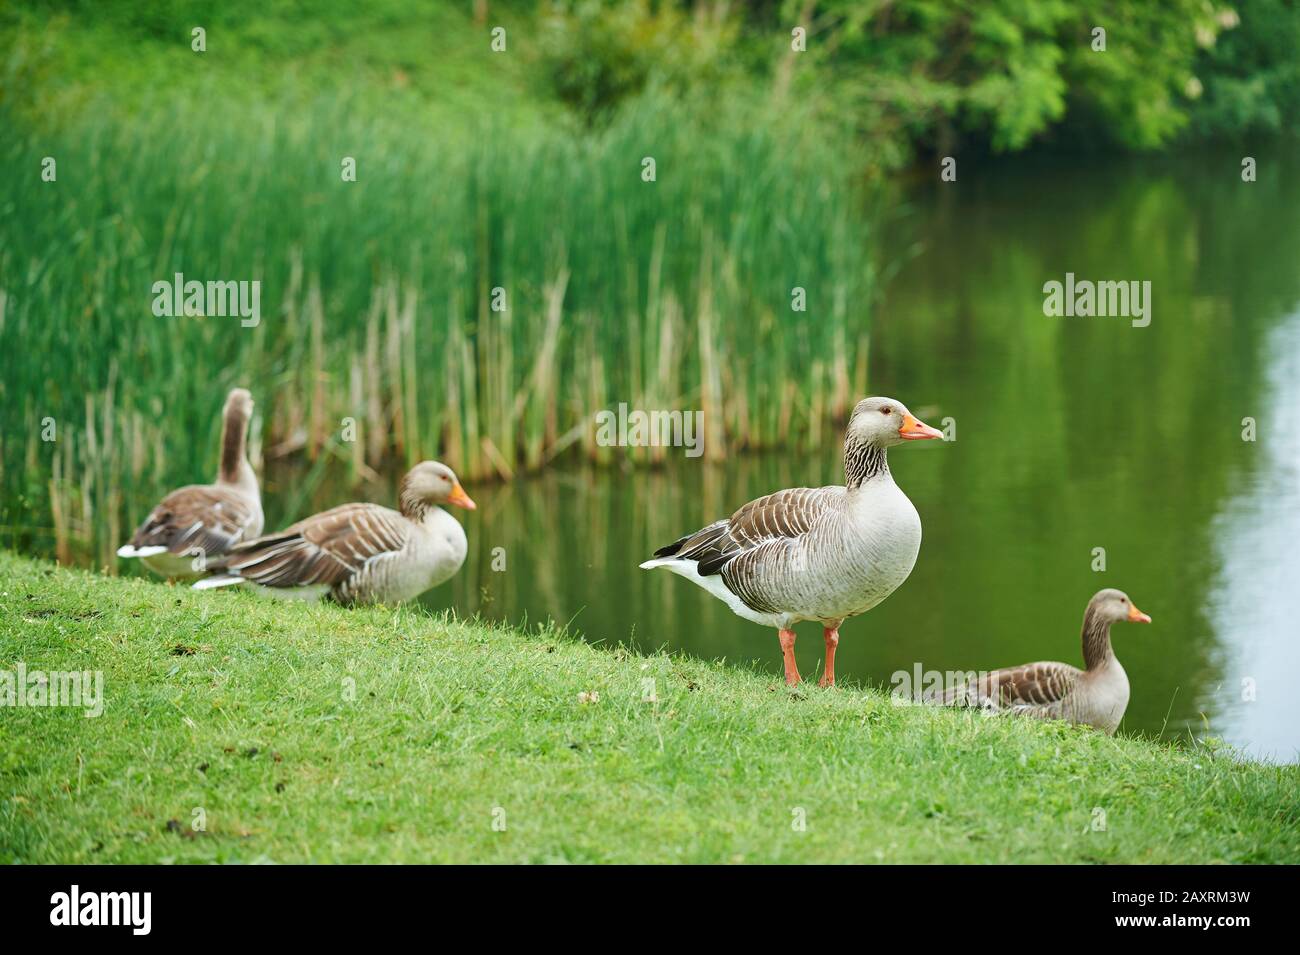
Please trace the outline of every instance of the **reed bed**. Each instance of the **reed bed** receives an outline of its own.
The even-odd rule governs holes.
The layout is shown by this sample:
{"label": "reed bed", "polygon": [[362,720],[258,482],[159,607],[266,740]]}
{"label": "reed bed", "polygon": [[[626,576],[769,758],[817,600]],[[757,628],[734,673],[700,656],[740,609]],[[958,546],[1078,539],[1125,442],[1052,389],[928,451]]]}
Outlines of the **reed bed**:
{"label": "reed bed", "polygon": [[[864,387],[868,319],[877,281],[870,198],[854,180],[853,155],[799,116],[715,115],[650,96],[598,131],[509,126],[484,116],[467,133],[386,120],[374,102],[334,99],[278,105],[159,99],[156,107],[122,116],[110,104],[45,129],[8,121],[17,132],[0,145],[0,364],[3,526],[9,543],[103,564],[141,507],[169,485],[202,479],[215,468],[216,412],[228,387],[246,385],[258,401],[253,453],[260,459],[299,456],[362,480],[428,456],[445,459],[469,479],[509,478],[566,457],[653,464],[665,449],[599,447],[592,415],[625,402],[630,408],[703,411],[706,460],[750,448],[817,445]],[[238,316],[154,316],[152,285],[177,273],[190,280],[261,281],[261,324],[243,328]],[[57,181],[40,180],[43,157],[57,161]],[[341,177],[343,157],[356,158],[357,182]],[[795,286],[806,289],[807,311],[791,310]],[[642,179],[644,158],[655,160],[655,182]]]}

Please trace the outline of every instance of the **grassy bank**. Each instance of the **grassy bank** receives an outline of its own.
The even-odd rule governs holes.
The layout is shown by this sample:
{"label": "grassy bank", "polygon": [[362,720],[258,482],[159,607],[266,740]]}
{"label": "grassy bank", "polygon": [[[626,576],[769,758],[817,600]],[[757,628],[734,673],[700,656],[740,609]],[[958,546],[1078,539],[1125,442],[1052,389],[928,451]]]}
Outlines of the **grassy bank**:
{"label": "grassy bank", "polygon": [[[546,627],[497,629],[400,610],[286,606],[238,594],[202,595],[141,580],[114,580],[0,554],[0,669],[103,670],[106,704],[98,719],[69,708],[5,708],[0,714],[0,860],[7,862],[306,861],[647,861],[1296,862],[1300,775],[1295,768],[1241,764],[1206,750],[1181,750],[1052,725],[893,705],[877,692],[807,688],[793,695],[766,677],[717,663],[591,647]],[[192,829],[196,808],[205,814],[205,832]]]}

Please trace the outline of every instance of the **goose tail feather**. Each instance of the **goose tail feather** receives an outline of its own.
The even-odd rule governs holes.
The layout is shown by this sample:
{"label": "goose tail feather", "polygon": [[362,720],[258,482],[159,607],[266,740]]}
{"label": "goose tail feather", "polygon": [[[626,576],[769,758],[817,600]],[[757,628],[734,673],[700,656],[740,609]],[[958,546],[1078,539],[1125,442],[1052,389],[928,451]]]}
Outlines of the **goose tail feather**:
{"label": "goose tail feather", "polygon": [[241,577],[224,574],[204,578],[192,584],[192,589],[201,590],[213,589],[236,585],[244,582]]}
{"label": "goose tail feather", "polygon": [[674,564],[679,562],[677,558],[672,557],[660,558],[659,557],[642,562],[639,566],[640,569],[652,569],[662,566]]}
{"label": "goose tail feather", "polygon": [[684,545],[694,535],[686,535],[672,543],[656,550],[653,556],[656,558],[665,558],[677,555]]}
{"label": "goose tail feather", "polygon": [[167,552],[168,548],[164,546],[151,546],[137,547],[131,544],[126,544],[117,549],[117,556],[124,558],[144,558],[159,555]]}

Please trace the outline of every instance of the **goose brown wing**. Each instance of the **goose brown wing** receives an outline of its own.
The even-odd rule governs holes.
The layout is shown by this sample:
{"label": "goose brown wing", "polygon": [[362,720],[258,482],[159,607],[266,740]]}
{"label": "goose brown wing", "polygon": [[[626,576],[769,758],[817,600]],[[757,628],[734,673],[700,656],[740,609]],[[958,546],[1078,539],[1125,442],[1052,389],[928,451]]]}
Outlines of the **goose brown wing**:
{"label": "goose brown wing", "polygon": [[1075,667],[1060,662],[1039,662],[994,671],[981,678],[947,690],[943,695],[943,702],[948,705],[989,706],[1001,708],[1048,706],[1059,703],[1075,686],[1084,672]]}
{"label": "goose brown wing", "polygon": [[655,552],[655,557],[675,557],[679,559],[696,561],[698,573],[705,576],[717,574],[734,559],[772,542],[796,538],[808,532],[837,496],[844,493],[843,487],[785,489],[754,500],[742,506],[727,519],[718,521]]}
{"label": "goose brown wing", "polygon": [[371,559],[402,549],[410,534],[410,523],[398,512],[373,504],[354,503],[340,506],[312,516],[278,534],[265,537],[237,548],[226,561],[226,572],[266,586],[285,587],[319,584],[337,586],[361,570]]}
{"label": "goose brown wing", "polygon": [[200,548],[207,556],[223,555],[243,540],[246,529],[255,516],[250,501],[236,490],[218,485],[194,485],[181,488],[167,495],[148,516],[131,538],[130,545],[136,548],[162,546],[173,554],[185,554]]}

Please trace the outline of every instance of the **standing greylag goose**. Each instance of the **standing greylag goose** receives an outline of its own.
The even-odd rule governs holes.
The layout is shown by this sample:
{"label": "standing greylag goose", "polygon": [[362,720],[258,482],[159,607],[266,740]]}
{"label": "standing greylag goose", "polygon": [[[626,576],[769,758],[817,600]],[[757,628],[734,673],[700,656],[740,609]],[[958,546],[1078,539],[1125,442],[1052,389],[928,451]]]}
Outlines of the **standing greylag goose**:
{"label": "standing greylag goose", "polygon": [[399,488],[399,511],[368,503],[348,503],[314,515],[281,532],[238,546],[217,566],[222,572],[194,584],[198,590],[248,583],[274,594],[302,599],[329,597],[342,604],[397,603],[413,598],[452,577],[464,562],[468,545],[462,525],[438,505],[450,504],[472,510],[476,508],[450,468],[438,462],[424,461],[409,470]]}
{"label": "standing greylag goose", "polygon": [[834,685],[834,657],[842,621],[875,607],[908,578],[919,551],[922,527],[914,506],[894,482],[886,460],[887,448],[909,440],[942,438],[942,432],[915,419],[903,404],[891,398],[871,397],[858,402],[847,426],[844,448],[845,486],[785,489],[750,502],[731,515],[656,551],[655,558],[639,565],[645,569],[665,567],[705,588],[743,618],[778,630],[787,684],[801,681],[794,659],[795,623],[818,620],[824,627],[826,662],[820,685]]}
{"label": "standing greylag goose", "polygon": [[207,562],[228,552],[236,544],[259,536],[264,526],[257,478],[246,456],[246,435],[254,404],[249,391],[238,387],[230,391],[223,410],[220,466],[216,482],[209,485],[191,485],[175,490],[162,499],[136,531],[131,540],[116,551],[120,558],[140,558],[150,569],[166,577],[185,578],[200,577]]}
{"label": "standing greylag goose", "polygon": [[1114,589],[1103,589],[1093,597],[1086,608],[1082,629],[1082,644],[1085,670],[1061,662],[1039,662],[999,670],[945,691],[943,701],[946,705],[972,706],[1088,725],[1113,736],[1125,712],[1130,695],[1129,679],[1112,650],[1110,632],[1111,623],[1122,621],[1150,623],[1151,617],[1140,611],[1124,592]]}

